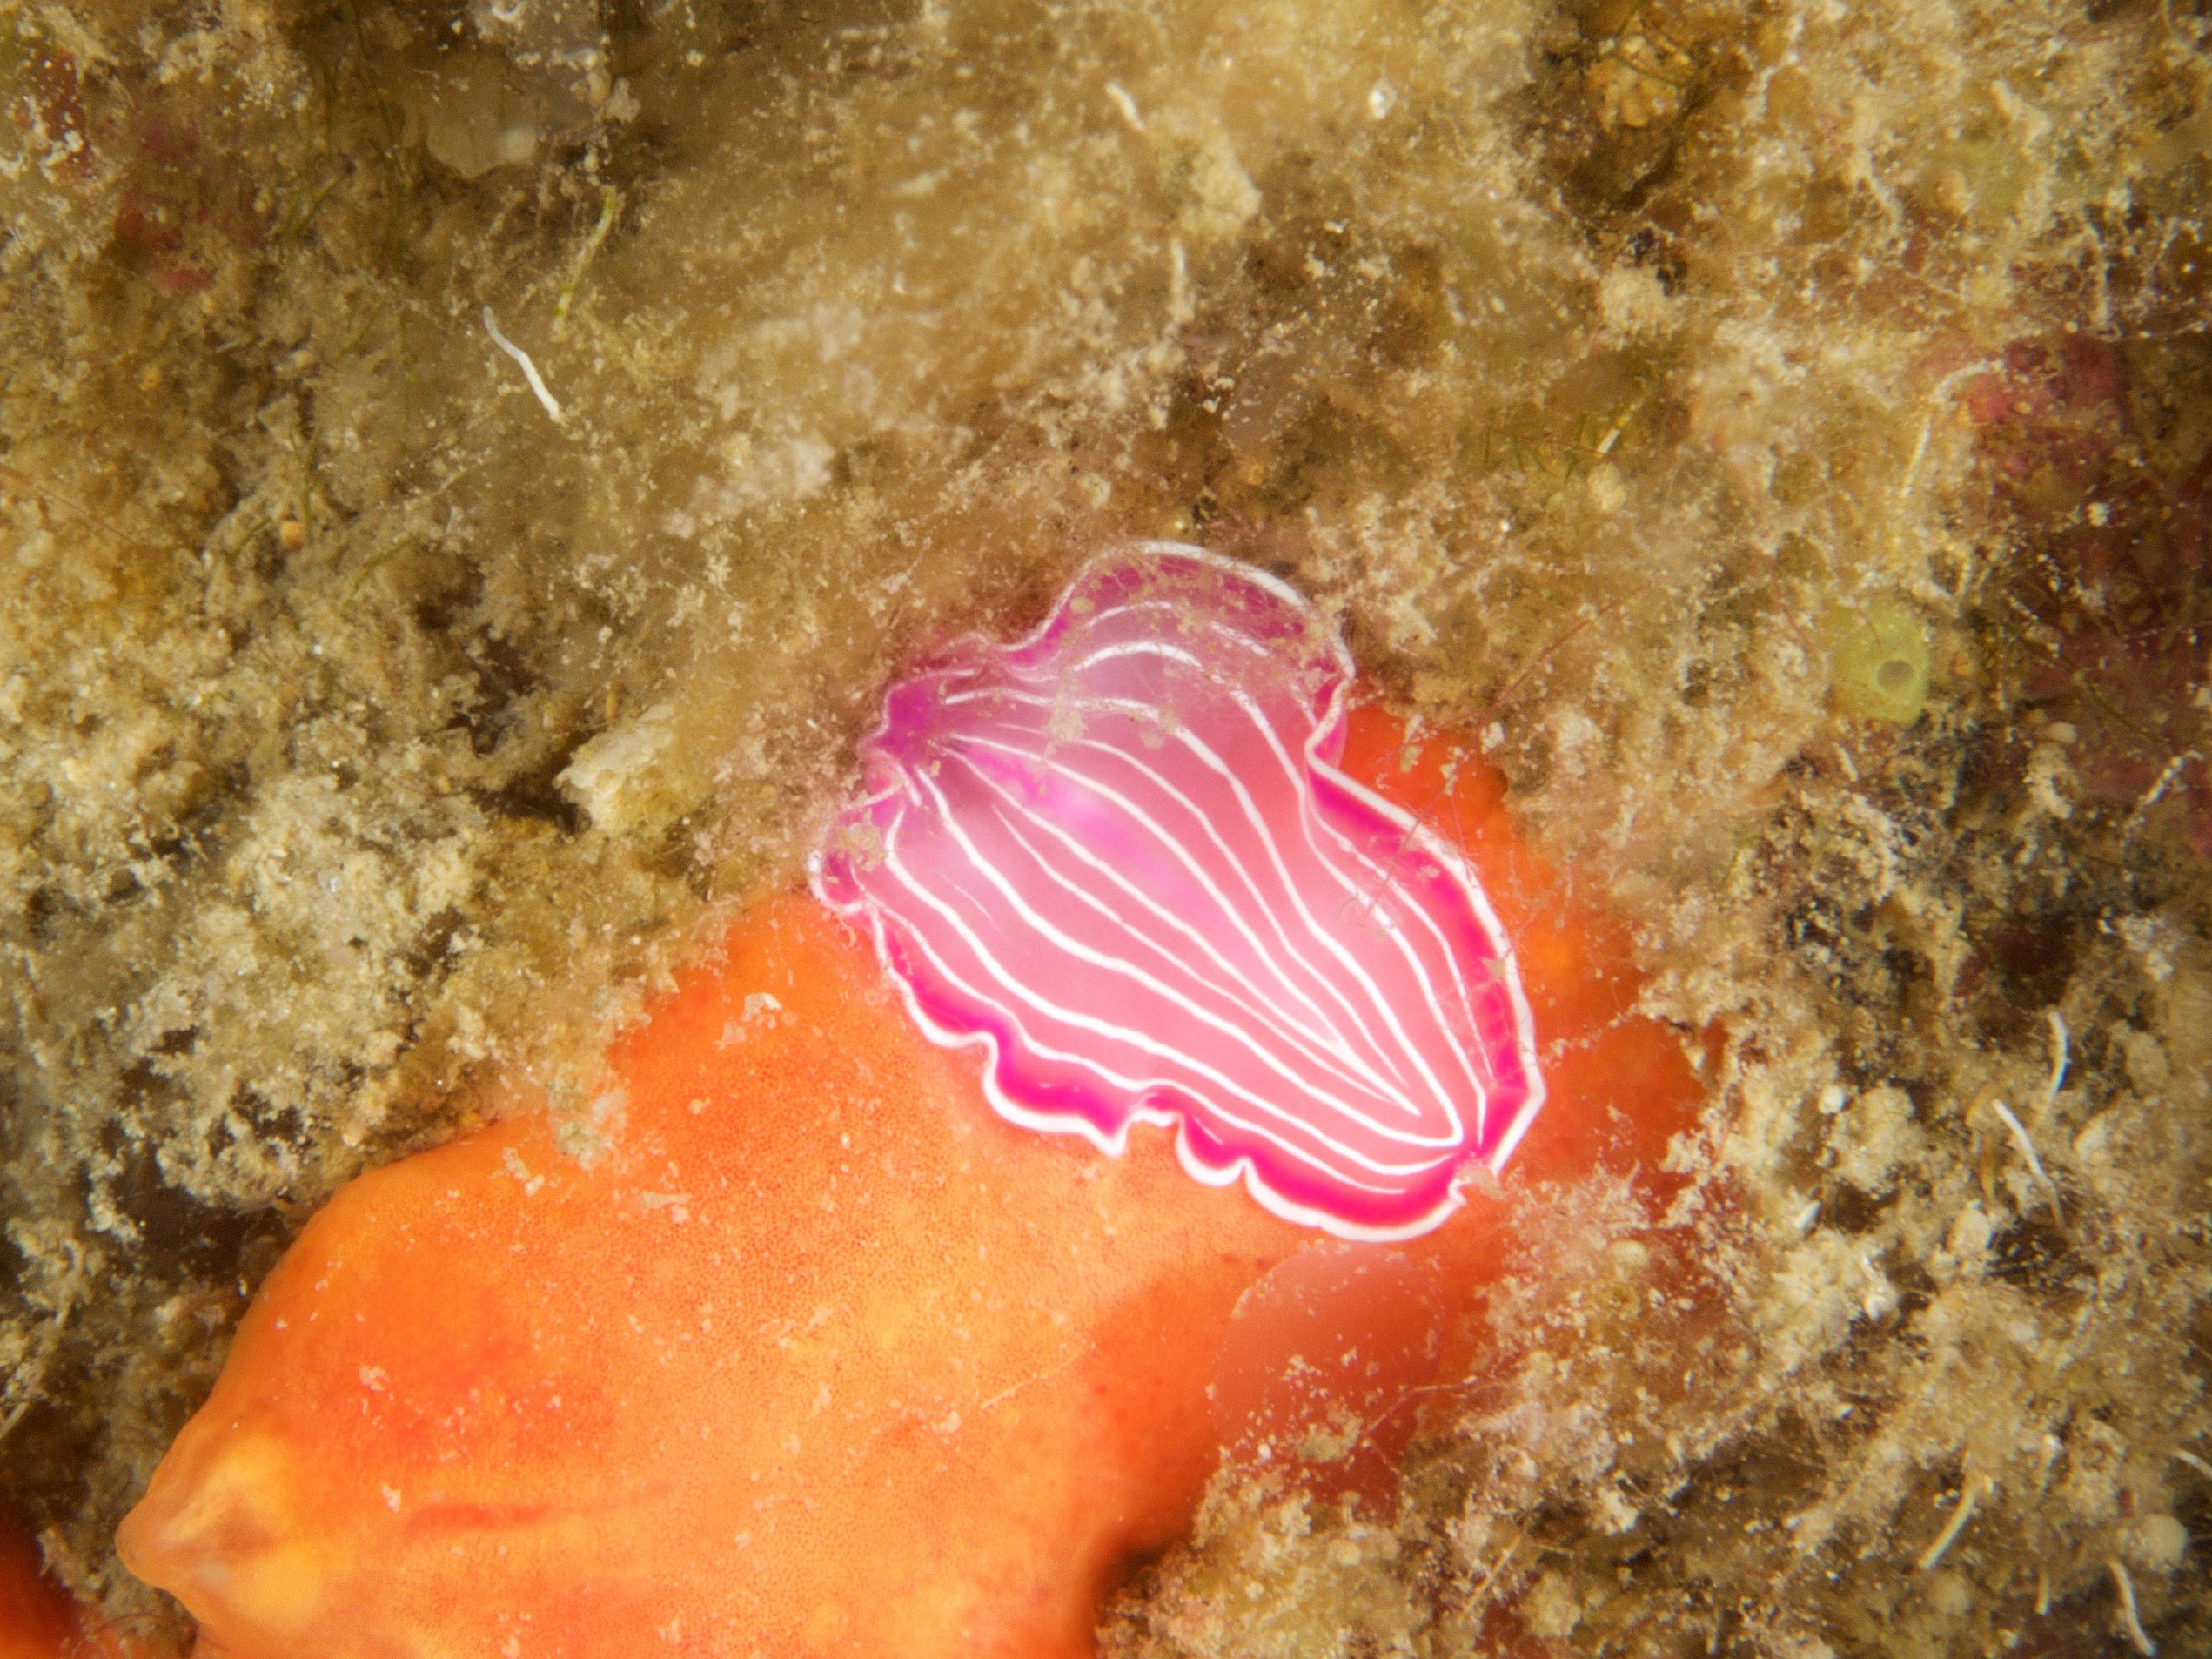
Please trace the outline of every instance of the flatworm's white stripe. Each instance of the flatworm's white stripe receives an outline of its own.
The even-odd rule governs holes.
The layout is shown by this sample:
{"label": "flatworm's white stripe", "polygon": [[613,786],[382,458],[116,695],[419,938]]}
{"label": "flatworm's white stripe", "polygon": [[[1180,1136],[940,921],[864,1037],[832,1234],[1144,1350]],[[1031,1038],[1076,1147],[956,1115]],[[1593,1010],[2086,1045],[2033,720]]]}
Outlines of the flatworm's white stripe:
{"label": "flatworm's white stripe", "polygon": [[[1395,824],[1445,871],[1476,917],[1482,933],[1495,954],[1487,960],[1508,999],[1513,1019],[1515,1055],[1527,1094],[1486,1159],[1493,1172],[1501,1171],[1544,1104],[1547,1094],[1536,1051],[1533,1017],[1505,930],[1465,859],[1411,815],[1332,767],[1317,767],[1330,782]],[[1471,1035],[1480,1041],[1480,1026]]]}
{"label": "flatworm's white stripe", "polygon": [[[989,976],[1014,997],[1062,1024],[1122,1043],[1152,1059],[1176,1063],[1270,1117],[1286,1119],[1328,1150],[1371,1172],[1382,1175],[1406,1175],[1433,1168],[1438,1159],[1397,1165],[1381,1163],[1251,1092],[1203,1062],[1184,1055],[1133,1030],[1058,1006],[1009,973],[963,919],[915,878],[901,862],[895,844],[886,856],[883,867],[894,874],[903,887],[939,916]],[[1014,1024],[1042,1054],[1100,1073],[1123,1088],[1133,1084],[1085,1056],[1056,1053],[1038,1044],[1017,1019]],[[915,929],[913,937],[954,984],[962,984],[924,933]],[[1186,1084],[1153,1079],[1140,1086],[1147,1089],[1174,1088],[1183,1093],[1200,1093]],[[1230,1122],[1258,1130],[1212,1100],[1209,1102]],[[1319,1160],[1270,1134],[1277,1145],[1325,1168]]]}
{"label": "flatworm's white stripe", "polygon": [[[1411,1164],[1385,1158],[1379,1147],[1364,1150],[1310,1122],[1302,1120],[1170,1045],[1152,1041],[1129,1028],[1069,1011],[1029,988],[1027,981],[1011,972],[950,907],[938,905],[948,937],[940,941],[908,917],[902,927],[914,944],[929,955],[942,974],[972,991],[969,981],[947,957],[946,946],[956,942],[993,983],[1053,1024],[1133,1047],[1144,1060],[1189,1068],[1189,1076],[1149,1079],[1146,1087],[1169,1090],[1203,1108],[1218,1132],[1222,1125],[1238,1127],[1282,1150],[1293,1150],[1317,1168],[1344,1168],[1322,1155],[1325,1152],[1374,1174],[1403,1178],[1434,1168],[1445,1159],[1432,1156]],[[1015,1016],[1002,1001],[985,997],[982,1000],[1005,1018],[1028,1051],[1060,1056],[1069,1063],[1123,1085],[1133,1081],[1123,1072],[1095,1058],[1050,1046],[1035,1024]],[[1272,1126],[1242,1115],[1215,1091],[1222,1086],[1275,1121]],[[1385,1143],[1393,1149],[1422,1145],[1394,1137]],[[1299,1145],[1299,1137],[1319,1145],[1318,1152]]]}
{"label": "flatworm's white stripe", "polygon": [[[1338,996],[1338,1000],[1347,1014],[1356,1020],[1377,1053],[1388,1065],[1394,1053],[1398,1053],[1410,1044],[1388,999],[1364,973],[1356,962],[1330,932],[1330,929],[1323,929],[1305,904],[1297,882],[1290,874],[1278,846],[1252,798],[1237,773],[1210,746],[1201,742],[1192,733],[1180,729],[1165,736],[1190,746],[1195,753],[1217,776],[1226,781],[1234,793],[1247,823],[1258,836],[1258,839],[1268,852],[1276,874],[1283,883],[1283,896],[1297,906],[1307,930],[1337,960],[1340,966],[1350,970],[1364,991],[1374,1009],[1391,1028],[1391,1034],[1398,1038],[1399,1051],[1376,1038],[1364,1020],[1361,1020],[1353,1006]],[[1212,819],[1177,789],[1165,781],[1153,769],[1126,750],[1094,741],[1089,741],[1089,748],[1096,748],[1144,771],[1150,781],[1190,809],[1210,836],[1228,858],[1234,863],[1234,856],[1212,828]],[[1220,686],[1255,723],[1268,743],[1268,747],[1283,764],[1283,769],[1296,797],[1302,782],[1283,749],[1272,725],[1251,702],[1230,686]],[[1132,646],[1129,648],[1118,648],[1125,655],[1134,655],[1140,652],[1156,655],[1204,674],[1203,667],[1190,654],[1172,646]],[[1424,970],[1411,956],[1407,956],[1407,963],[1431,1007],[1431,1013],[1444,1021],[1446,1016],[1436,999],[1436,988]],[[1137,719],[1150,712],[1146,706],[1117,697],[1094,697],[1085,700],[1095,706],[1109,708]],[[1358,885],[1350,880],[1318,847],[1313,847],[1316,862],[1349,894],[1358,894]],[[1320,983],[1334,989],[1334,982],[1322,973],[1316,973],[1316,970],[1302,953],[1297,953],[1286,936],[1283,936],[1283,944],[1293,953],[1298,963]],[[1417,1053],[1412,1057],[1423,1068],[1423,1083],[1437,1092],[1442,1092],[1442,1086],[1427,1065],[1427,1062]],[[1311,846],[1311,830],[1307,826],[1307,841]],[[1414,1079],[1402,1079],[1411,1087]],[[1258,898],[1258,891],[1254,889],[1254,898]],[[1405,950],[1400,942],[1400,951]]]}
{"label": "flatworm's white stripe", "polygon": [[[1355,1025],[1375,1060],[1394,1071],[1398,1071],[1391,1045],[1381,1040],[1332,976],[1321,971],[1292,940],[1279,910],[1284,899],[1296,904],[1298,897],[1278,857],[1272,862],[1284,890],[1274,903],[1258,889],[1251,866],[1223,839],[1210,814],[1130,750],[1085,736],[1059,740],[1061,748],[1082,748],[1136,769],[1150,785],[1183,809],[1237,877],[1290,961],[1302,970],[1314,988],[1327,995]],[[1049,735],[1045,753],[1029,754],[1010,745],[995,744],[1101,794],[1128,812],[1179,858],[1190,863],[1182,840],[1094,774],[1076,772],[1055,751]],[[1131,718],[1143,718],[1146,706],[1117,698],[1094,698],[1090,702]],[[1235,910],[1209,882],[1210,891],[1224,908]],[[1236,781],[1216,756],[1214,770]],[[1399,1086],[1411,1088],[1415,1081],[1399,1072]],[[1317,930],[1310,912],[1304,916],[1310,933]],[[1009,694],[1021,701],[1041,703],[1042,700]],[[1187,742],[1190,735],[1179,731],[1172,735]],[[1248,798],[1243,804],[1249,818],[1251,805]],[[1311,1005],[1310,996],[1293,991]]]}
{"label": "flatworm's white stripe", "polygon": [[[1182,1068],[1187,1076],[1154,1080],[1148,1086],[1171,1089],[1207,1109],[1211,1120],[1240,1127],[1323,1168],[1337,1167],[1297,1143],[1300,1137],[1375,1175],[1405,1177],[1434,1168],[1440,1160],[1433,1156],[1411,1164],[1384,1159],[1378,1146],[1364,1149],[1236,1083],[1216,1067],[1131,1028],[1070,1010],[1034,991],[1022,977],[1011,972],[954,908],[916,887],[895,858],[886,862],[907,887],[938,914],[950,937],[942,943],[907,917],[906,931],[949,978],[969,984],[946,958],[943,944],[955,940],[993,983],[1052,1023],[1133,1049],[1149,1061]],[[1030,1052],[1062,1055],[1068,1062],[1117,1082],[1129,1081],[1123,1074],[1076,1053],[1049,1047],[1036,1025],[1012,1014],[1002,1002],[986,998],[989,1005],[1000,1010]],[[1401,1135],[1376,1137],[1391,1149],[1447,1147],[1457,1141],[1433,1142]],[[1241,1115],[1214,1091],[1223,1089],[1273,1120],[1275,1127]]]}
{"label": "flatworm's white stripe", "polygon": [[[1036,1110],[1007,1091],[1000,1078],[1005,1051],[995,1031],[987,1025],[961,1028],[945,1026],[922,1004],[912,979],[892,968],[896,957],[889,938],[890,916],[879,908],[861,904],[878,960],[888,970],[908,1016],[929,1039],[949,1050],[979,1045],[987,1055],[981,1082],[994,1109],[1009,1121],[1045,1133],[1076,1133],[1106,1156],[1119,1157],[1126,1151],[1128,1131],[1136,1123],[1177,1129],[1176,1154],[1186,1172],[1206,1185],[1225,1186],[1243,1179],[1254,1200],[1286,1220],[1358,1242],[1397,1242],[1424,1235],[1465,1203],[1456,1184],[1433,1210],[1398,1225],[1372,1225],[1348,1219],[1328,1207],[1298,1203],[1267,1183],[1250,1153],[1241,1153],[1227,1166],[1205,1165],[1190,1150],[1187,1117],[1181,1110],[1164,1110],[1150,1104],[1168,1085],[1119,1079],[1136,1104],[1110,1132],[1087,1116]],[[975,1005],[995,1010],[1018,1029],[1018,1023],[989,998],[957,979],[933,955],[931,965]],[[1077,1058],[1043,1049],[1042,1057],[1074,1065],[1089,1064]],[[1394,1191],[1352,1182],[1364,1191]],[[822,864],[820,853],[812,863],[818,877]]]}
{"label": "flatworm's white stripe", "polygon": [[1289,871],[1280,847],[1244,783],[1210,747],[1184,729],[1175,738],[1228,782],[1249,823],[1267,853],[1273,869],[1309,933],[1317,937],[1366,995],[1398,1040],[1402,1052],[1422,1071],[1423,1079],[1441,1100],[1445,1092],[1422,1053],[1405,1033],[1396,1011],[1368,971],[1329,930],[1321,928],[1306,903],[1304,895]]}
{"label": "flatworm's white stripe", "polygon": [[[1259,889],[1248,863],[1239,858],[1215,825],[1212,816],[1136,755],[1086,738],[1076,745],[1130,767],[1187,813],[1243,882],[1288,956],[1320,990],[1334,1000],[1377,1059],[1395,1072],[1398,1056],[1377,1037],[1357,1004],[1341,988],[1337,977],[1321,971],[1292,937],[1280,909],[1284,901],[1297,910],[1308,937],[1319,934],[1311,917],[1300,902],[1278,855],[1270,858],[1270,868],[1284,889],[1273,903]],[[1339,950],[1335,943],[1323,936],[1317,941],[1333,954]],[[1400,1074],[1400,1087],[1411,1086],[1412,1080]],[[1241,804],[1250,810],[1249,796]]]}
{"label": "flatworm's white stripe", "polygon": [[[966,735],[955,741],[972,747],[1002,750],[1042,766],[1111,803],[1151,836],[1202,887],[1261,959],[1281,978],[1287,991],[1305,1004],[1340,1044],[1344,1039],[1323,1010],[1290,977],[1274,954],[1257,936],[1246,917],[1195,859],[1184,844],[1119,789],[1086,773],[1077,771],[1058,756],[1047,759],[993,739]],[[1227,865],[1242,879],[1260,915],[1274,928],[1284,953],[1327,989],[1326,984],[1297,954],[1243,865],[1217,836],[1211,837]],[[1125,758],[1119,751],[1106,749],[1115,758]],[[1202,828],[1208,828],[1203,814],[1198,814]]]}
{"label": "flatworm's white stripe", "polygon": [[[1342,1082],[1388,1093],[1391,1086],[1347,1051],[1333,1049],[1325,1038],[1300,1026],[1293,1011],[1278,1006],[1203,934],[1094,855],[1066,830],[1014,796],[969,757],[955,755],[975,777],[998,797],[997,817],[1009,838],[1026,852],[1046,877],[1079,903],[1111,919],[1156,955],[1188,974],[1196,984],[1259,1022]],[[1176,933],[1230,978],[1229,986],[1203,976],[1170,948],[1109,908],[1098,897],[1062,871],[1022,831],[1023,823],[1045,834],[1090,875],[1123,894]]]}
{"label": "flatworm's white stripe", "polygon": [[[1026,816],[1048,831],[1088,868],[1133,897],[1185,936],[1233,977],[1250,983],[1246,975],[1226,960],[1210,942],[1083,848],[1078,841],[1025,803],[1017,803],[976,761],[955,749],[950,752],[1002,798],[1012,802]],[[1116,790],[1052,762],[1049,769],[1125,811],[1132,823],[1139,826],[1179,858],[1199,881],[1207,879],[1164,829]],[[1368,1085],[1391,1093],[1393,1086],[1348,1046],[1324,1021],[1320,1031],[1307,1029],[1291,1011],[1284,1008],[1280,1014],[1306,1040],[1317,1043],[1366,1077]],[[1299,994],[1240,916],[1237,928],[1260,962],[1271,969],[1293,995]],[[1226,912],[1232,909],[1217,890],[1209,886],[1209,894]],[[1265,1004],[1269,1003],[1265,991],[1255,983],[1250,989]],[[1299,997],[1316,1018],[1323,1017],[1308,998]]]}
{"label": "flatworm's white stripe", "polygon": [[[1474,998],[1459,968],[1456,953],[1426,907],[1416,904],[1404,907],[1433,940],[1451,977],[1468,1032],[1478,1035],[1485,1029],[1474,1003]],[[1322,830],[1334,839],[1373,877],[1377,892],[1388,893],[1392,873],[1384,865],[1366,854],[1341,832],[1324,823]],[[1454,1045],[1455,1055],[1477,1097],[1476,1132],[1478,1140],[1486,1115],[1489,1085],[1477,1072],[1471,1052]],[[1453,877],[1447,866],[1439,870],[1446,880]],[[1410,849],[1418,845],[1409,837],[1404,844]]]}
{"label": "flatworm's white stripe", "polygon": [[[1082,962],[1142,985],[1185,1013],[1230,1038],[1268,1070],[1364,1127],[1416,1144],[1453,1145],[1460,1138],[1456,1133],[1435,1141],[1391,1135],[1384,1125],[1337,1095],[1297,1075],[1249,1031],[1197,1004],[1138,964],[1097,950],[1076,938],[1031,905],[992,860],[983,854],[957,820],[948,802],[934,781],[923,775],[917,780],[935,805],[942,826],[965,854],[971,866],[1003,897],[1037,935]],[[1418,1109],[1409,1101],[1390,1101],[1418,1116]],[[1184,1057],[1194,1070],[1206,1070],[1196,1060]]]}
{"label": "flatworm's white stripe", "polygon": [[[1398,928],[1385,930],[1421,986],[1431,1013],[1442,1028],[1449,1029],[1450,1018],[1425,965],[1418,960]],[[1239,692],[1234,699],[1260,729],[1293,788],[1302,782],[1297,766],[1281,745],[1273,729],[1247,696]],[[1351,880],[1313,842],[1316,815],[1308,809],[1300,813],[1301,826],[1319,862],[1351,899],[1363,899],[1366,897],[1359,884]],[[1451,1045],[1479,1101],[1484,1086],[1474,1072],[1465,1050],[1458,1045]],[[1425,911],[1418,904],[1406,907],[1427,922]],[[1444,1085],[1430,1073],[1432,1085],[1442,1093]],[[1394,1031],[1398,1028],[1392,1013]]]}

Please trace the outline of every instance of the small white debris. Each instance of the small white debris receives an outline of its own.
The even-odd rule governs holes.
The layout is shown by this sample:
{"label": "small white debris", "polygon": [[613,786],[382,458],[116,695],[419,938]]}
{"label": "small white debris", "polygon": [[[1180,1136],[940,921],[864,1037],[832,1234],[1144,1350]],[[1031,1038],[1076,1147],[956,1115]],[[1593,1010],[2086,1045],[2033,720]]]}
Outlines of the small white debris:
{"label": "small white debris", "polygon": [[2203,758],[2200,751],[2191,749],[2178,753],[2171,757],[2150,787],[2140,796],[2123,827],[2122,840],[2133,836],[2139,828],[2145,816],[2163,797],[2188,763]]}
{"label": "small white debris", "polygon": [[1170,321],[1178,325],[1187,325],[1195,319],[1196,312],[1190,292],[1188,260],[1184,247],[1180,238],[1171,238],[1170,245],[1170,289],[1168,310]]}
{"label": "small white debris", "polygon": [[667,1209],[672,1223],[681,1225],[688,1222],[690,1195],[680,1193],[641,1192],[640,1196],[640,1204],[647,1210]]}
{"label": "small white debris", "polygon": [[2002,1099],[1992,1099],[1991,1108],[2006,1127],[2014,1143],[2023,1157],[2034,1178],[2049,1192],[2054,1221],[2063,1224],[2057,1188],[2042,1165],[2034,1145],[2024,1126]]}
{"label": "small white debris", "polygon": [[1964,1480],[1957,1504],[1942,1530],[1919,1558],[1916,1565],[1918,1572],[1926,1573],[1934,1568],[1954,1543],[1971,1518],[1980,1498],[1990,1488],[1993,1483],[1986,1478],[1980,1481]]}
{"label": "small white debris", "polygon": [[2175,969],[2170,940],[2162,917],[2129,915],[2112,924],[2137,961],[2142,972],[2155,984],[2163,984],[2173,977]]}
{"label": "small white debris", "polygon": [[505,1172],[522,1185],[526,1197],[534,1197],[544,1184],[545,1176],[532,1174],[515,1148],[508,1147],[502,1152],[502,1163]]}
{"label": "small white debris", "polygon": [[792,1023],[790,1018],[783,1013],[781,1003],[770,992],[753,992],[745,996],[739,1018],[726,1021],[717,1045],[726,1049],[743,1043],[754,1028],[772,1028]]}
{"label": "small white debris", "polygon": [[2124,1565],[2115,1558],[2108,1558],[2107,1564],[2118,1592],[2122,1618],[2127,1634],[2132,1644],[2139,1653],[2147,1656],[2155,1656],[2157,1650],[2141,1624],[2133,1584]]}
{"label": "small white debris", "polygon": [[1899,1300],[1894,1286],[1873,1261],[1870,1251],[1861,1249],[1856,1259],[1867,1282],[1860,1298],[1861,1313],[1870,1320],[1880,1321],[1896,1311]]}
{"label": "small white debris", "polygon": [[1848,1111],[1839,1114],[1828,1135],[1834,1173],[1859,1191],[1879,1198],[1894,1186],[1899,1168],[1914,1164],[1926,1151],[1926,1138],[1914,1118],[1912,1101],[1901,1090],[1886,1085],[1862,1091],[1852,1101]]}
{"label": "small white debris", "polygon": [[1579,1624],[1583,1609],[1566,1581],[1559,1574],[1545,1573],[1520,1601],[1518,1610],[1522,1620],[1532,1635],[1555,1641],[1566,1639]]}
{"label": "small white debris", "polygon": [[1141,134],[1145,131],[1144,124],[1134,99],[1118,83],[1109,81],[1103,85],[1106,95],[1114,104],[1123,120],[1133,131]]}
{"label": "small white debris", "polygon": [[1594,467],[1587,477],[1586,488],[1592,504],[1600,514],[1611,517],[1625,504],[1627,496],[1626,487],[1617,467],[1607,461]]}
{"label": "small white debris", "polygon": [[2035,813],[2061,823],[2073,817],[2074,805],[2059,789],[2062,782],[2070,789],[2078,788],[2080,782],[2069,762],[2066,749],[2053,740],[2038,742],[2032,750],[2021,781]]}
{"label": "small white debris", "polygon": [[612,836],[647,834],[672,822],[689,802],[683,772],[669,762],[679,734],[674,704],[662,701],[611,725],[579,747],[554,782],[562,794],[584,809],[594,829]]}
{"label": "small white debris", "polygon": [[486,304],[482,310],[482,320],[494,344],[519,365],[531,390],[554,422],[559,425],[565,422],[564,412],[547,387],[533,361],[525,351],[505,336],[499,328],[490,306]]}

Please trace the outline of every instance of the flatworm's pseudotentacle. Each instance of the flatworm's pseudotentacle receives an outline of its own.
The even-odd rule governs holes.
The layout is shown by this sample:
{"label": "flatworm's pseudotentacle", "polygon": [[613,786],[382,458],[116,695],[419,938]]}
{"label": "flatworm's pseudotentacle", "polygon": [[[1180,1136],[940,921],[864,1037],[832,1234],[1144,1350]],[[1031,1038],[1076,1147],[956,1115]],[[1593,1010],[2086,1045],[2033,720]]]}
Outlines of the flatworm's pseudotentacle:
{"label": "flatworm's pseudotentacle", "polygon": [[1272,578],[1197,549],[1156,542],[1119,551],[1088,565],[1034,635],[1006,647],[969,635],[895,685],[864,752],[866,794],[836,818],[811,865],[814,891],[833,910],[868,930],[920,1026],[941,1044],[984,1044],[986,1093],[1009,1119],[1122,1151],[1130,1123],[1176,1124],[1183,1166],[1210,1185],[1238,1179],[1272,1212],[1346,1238],[1408,1238],[1449,1214],[1471,1160],[1502,1166],[1543,1101],[1529,1006],[1500,924],[1465,862],[1407,815],[1340,773],[1351,663],[1335,632],[1300,595]]}

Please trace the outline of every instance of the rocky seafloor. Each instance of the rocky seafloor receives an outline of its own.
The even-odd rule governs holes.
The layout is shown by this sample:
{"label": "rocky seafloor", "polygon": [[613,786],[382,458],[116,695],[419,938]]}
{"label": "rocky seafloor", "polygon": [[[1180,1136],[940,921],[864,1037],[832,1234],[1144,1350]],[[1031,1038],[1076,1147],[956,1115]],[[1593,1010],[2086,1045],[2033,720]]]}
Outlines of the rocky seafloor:
{"label": "rocky seafloor", "polygon": [[0,6],[0,1485],[64,1581],[118,1615],[161,1609],[113,1561],[111,1529],[214,1374],[243,1301],[305,1214],[349,1175],[455,1132],[519,1084],[567,1108],[587,1058],[747,896],[792,879],[890,672],[921,641],[1029,621],[1085,552],[1133,535],[1193,540],[1281,573],[1340,617],[1364,670],[1403,712],[1467,735],[1578,896],[1601,895],[1634,933],[1647,1012],[1679,1030],[1710,1089],[1655,1219],[1617,1176],[1520,1195],[1541,1224],[1476,1306],[1491,1363],[1430,1403],[1394,1515],[1224,1476],[1188,1541],[1136,1574],[1101,1628],[1112,1656],[2183,1654],[2212,1650],[2202,1551],[2212,1521],[2212,774],[2211,16],[2195,3],[1283,0],[791,5],[727,0],[122,0]]}

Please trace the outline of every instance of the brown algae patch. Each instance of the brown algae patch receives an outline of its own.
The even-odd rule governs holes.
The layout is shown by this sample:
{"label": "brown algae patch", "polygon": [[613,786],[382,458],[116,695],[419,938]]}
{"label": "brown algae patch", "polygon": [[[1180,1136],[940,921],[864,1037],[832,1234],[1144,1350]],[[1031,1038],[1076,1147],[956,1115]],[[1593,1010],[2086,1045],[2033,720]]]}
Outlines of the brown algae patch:
{"label": "brown algae patch", "polygon": [[[1495,1361],[1432,1405],[1399,1515],[1345,1515],[1224,1485],[1192,1543],[1150,1568],[1110,1612],[1108,1644],[1131,1654],[1473,1652],[1519,1631],[1575,1652],[1844,1655],[2127,1648],[2204,1646],[2209,1612],[2189,1552],[2212,1516],[2206,1426],[2207,659],[2206,23],[2165,5],[946,5],[257,4],[27,9],[0,20],[0,347],[9,371],[0,415],[0,937],[8,966],[0,1475],[64,1577],[131,1608],[106,1541],[297,1217],[348,1175],[497,1107],[505,1080],[549,1088],[583,1147],[620,1127],[588,1060],[727,905],[788,881],[892,668],[922,641],[1027,622],[1086,552],[1132,534],[1195,540],[1280,572],[1343,616],[1362,662],[1410,711],[1471,731],[1558,861],[1635,923],[1657,1013],[1717,1038],[1706,1125],[1673,1155],[1685,1192],[1659,1228],[1601,1185],[1556,1193],[1513,1286],[1470,1310]],[[485,327],[485,309],[540,374],[558,420]]]}

